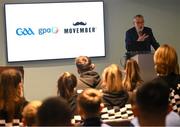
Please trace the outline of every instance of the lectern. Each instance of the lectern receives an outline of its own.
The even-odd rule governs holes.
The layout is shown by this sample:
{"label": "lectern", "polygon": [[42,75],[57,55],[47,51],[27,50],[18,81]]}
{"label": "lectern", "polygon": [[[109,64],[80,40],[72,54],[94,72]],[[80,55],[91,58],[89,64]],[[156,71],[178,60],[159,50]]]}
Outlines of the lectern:
{"label": "lectern", "polygon": [[140,74],[142,78],[145,82],[153,79],[156,77],[156,73],[154,67],[153,57],[154,53],[150,53],[146,54],[137,54],[134,56],[130,58],[136,60],[139,66],[140,70]]}

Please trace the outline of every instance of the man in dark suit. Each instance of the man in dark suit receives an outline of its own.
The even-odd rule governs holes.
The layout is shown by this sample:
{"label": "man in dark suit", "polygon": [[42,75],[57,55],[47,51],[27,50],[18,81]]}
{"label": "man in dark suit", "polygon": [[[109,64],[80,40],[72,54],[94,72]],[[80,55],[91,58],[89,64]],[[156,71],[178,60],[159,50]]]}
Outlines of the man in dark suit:
{"label": "man in dark suit", "polygon": [[136,15],[133,19],[133,21],[134,27],[130,29],[126,32],[126,37],[125,39],[127,52],[151,52],[151,44],[152,46],[155,50],[159,47],[159,43],[157,43],[157,42],[153,35],[151,28],[145,27],[144,24],[144,19],[142,15]]}

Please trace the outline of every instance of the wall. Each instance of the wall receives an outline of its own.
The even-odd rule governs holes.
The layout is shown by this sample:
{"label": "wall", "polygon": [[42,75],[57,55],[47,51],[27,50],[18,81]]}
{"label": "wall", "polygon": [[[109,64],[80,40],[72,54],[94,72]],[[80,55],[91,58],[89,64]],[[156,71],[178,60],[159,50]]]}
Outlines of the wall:
{"label": "wall", "polygon": [[[93,58],[93,61],[96,65],[96,69],[100,74],[104,68],[111,63],[120,64],[120,59],[124,55],[125,49],[124,38],[125,38],[124,34],[126,30],[132,27],[132,17],[137,14],[141,14],[145,16],[145,24],[153,29],[156,38],[160,44],[167,43],[172,44],[175,48],[180,47],[180,41],[179,37],[180,31],[180,17],[178,13],[179,7],[180,7],[179,0],[153,0],[149,1],[139,0],[104,0],[105,6],[106,40],[107,52],[107,56],[104,58]],[[25,95],[28,100],[43,99],[47,97],[47,96],[56,95],[56,84],[59,74],[65,71],[69,71],[74,73],[77,75],[75,66],[74,65],[74,59],[66,60],[46,61],[40,62],[36,62],[13,64],[7,64],[6,59],[5,41],[4,28],[3,3],[6,2],[35,2],[35,0],[1,0],[0,3],[0,20],[0,65],[23,65],[25,69],[25,82],[24,86],[25,90]],[[180,51],[178,51],[178,55],[180,56]],[[49,1],[45,0],[43,1]]]}
{"label": "wall", "polygon": [[[177,34],[176,32],[177,36],[177,43],[180,43],[180,15],[178,13],[177,18],[178,18],[177,23],[178,21],[177,26],[178,26],[177,29]],[[177,6],[177,13],[180,12],[180,1],[178,1]],[[180,50],[176,51],[178,52],[179,55],[180,53]],[[180,59],[180,54],[179,56]]]}
{"label": "wall", "polygon": [[[177,34],[177,38],[178,42],[176,43],[180,43],[180,36],[179,38],[180,32],[180,15],[176,16],[178,17],[177,23],[178,21],[177,26],[178,26],[177,29],[178,30],[176,34]],[[178,1],[177,8],[177,12],[180,12],[180,1]],[[179,49],[178,54],[180,54],[180,50]],[[180,56],[179,57],[180,59]]]}

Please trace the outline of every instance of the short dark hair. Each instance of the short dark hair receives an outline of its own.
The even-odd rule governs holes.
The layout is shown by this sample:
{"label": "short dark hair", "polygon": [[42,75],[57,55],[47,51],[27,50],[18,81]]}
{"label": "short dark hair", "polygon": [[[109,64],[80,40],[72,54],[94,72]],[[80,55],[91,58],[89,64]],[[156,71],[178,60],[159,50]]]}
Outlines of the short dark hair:
{"label": "short dark hair", "polygon": [[38,126],[70,126],[71,124],[71,112],[69,107],[67,101],[62,98],[63,97],[51,97],[43,101],[42,105],[39,108],[37,114],[37,122]]}
{"label": "short dark hair", "polygon": [[75,63],[77,67],[80,72],[84,72],[94,69],[92,65],[92,63],[90,57],[84,56],[80,56],[75,59]]}
{"label": "short dark hair", "polygon": [[166,112],[168,109],[169,101],[168,103],[169,97],[169,88],[166,82],[163,80],[159,78],[157,78],[153,80],[145,83],[137,90],[136,97],[136,102],[141,112],[149,114],[155,114],[166,113]]}
{"label": "short dark hair", "polygon": [[100,105],[102,102],[102,94],[100,93],[101,92],[95,89],[89,88],[87,89],[86,89],[79,95],[77,100],[79,108],[80,108],[85,112],[83,113],[90,114],[98,114],[100,109]]}

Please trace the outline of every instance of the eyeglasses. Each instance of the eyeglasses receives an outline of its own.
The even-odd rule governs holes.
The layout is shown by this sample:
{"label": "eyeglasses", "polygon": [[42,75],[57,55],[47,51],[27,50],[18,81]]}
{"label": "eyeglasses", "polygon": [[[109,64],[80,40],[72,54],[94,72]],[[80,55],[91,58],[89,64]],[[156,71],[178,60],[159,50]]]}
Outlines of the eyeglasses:
{"label": "eyeglasses", "polygon": [[144,24],[143,20],[142,22],[134,22],[137,24]]}
{"label": "eyeglasses", "polygon": [[134,22],[137,24],[144,24],[144,22]]}

